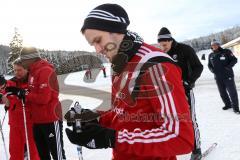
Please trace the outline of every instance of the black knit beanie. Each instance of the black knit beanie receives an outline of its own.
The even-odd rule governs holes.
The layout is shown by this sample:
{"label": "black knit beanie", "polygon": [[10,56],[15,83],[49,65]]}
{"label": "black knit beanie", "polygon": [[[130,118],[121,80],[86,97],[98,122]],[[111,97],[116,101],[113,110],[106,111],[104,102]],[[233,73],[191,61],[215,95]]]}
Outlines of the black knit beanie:
{"label": "black knit beanie", "polygon": [[171,33],[166,27],[162,27],[159,32],[158,35],[158,42],[164,41],[168,41],[173,40]]}
{"label": "black knit beanie", "polygon": [[127,12],[119,5],[115,4],[103,4],[99,6],[98,6],[91,11],[86,18],[82,27],[81,30],[81,31],[83,34],[86,29],[95,29],[103,31],[105,31],[113,33],[126,33],[127,29],[127,27],[130,23]]}
{"label": "black knit beanie", "polygon": [[6,80],[3,75],[0,75],[0,85],[4,85],[6,82]]}

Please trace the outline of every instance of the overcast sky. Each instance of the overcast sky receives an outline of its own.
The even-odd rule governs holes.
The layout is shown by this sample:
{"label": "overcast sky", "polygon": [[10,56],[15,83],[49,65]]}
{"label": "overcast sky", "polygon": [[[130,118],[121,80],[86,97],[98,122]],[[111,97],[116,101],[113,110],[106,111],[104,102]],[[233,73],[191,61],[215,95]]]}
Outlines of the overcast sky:
{"label": "overcast sky", "polygon": [[240,1],[236,0],[230,0],[226,1],[220,0],[155,0],[111,0],[0,0],[0,44],[9,44],[13,36],[14,30],[14,26],[18,28],[21,35],[23,36],[24,44],[47,49],[76,50],[82,50],[93,51],[93,48],[89,46],[83,36],[81,35],[80,30],[84,19],[90,11],[98,5],[105,3],[117,3],[124,7],[128,13],[131,23],[128,29],[139,33],[147,43],[156,43],[157,35],[161,27],[165,26],[165,27],[169,28],[176,40],[180,41],[210,34],[211,33],[220,31],[240,24]]}

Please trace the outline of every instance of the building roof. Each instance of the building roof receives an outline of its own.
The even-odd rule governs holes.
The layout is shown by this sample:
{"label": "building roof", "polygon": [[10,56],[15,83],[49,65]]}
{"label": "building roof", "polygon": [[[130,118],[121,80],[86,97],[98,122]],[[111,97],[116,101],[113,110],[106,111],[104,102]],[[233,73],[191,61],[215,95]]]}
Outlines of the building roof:
{"label": "building roof", "polygon": [[237,44],[240,44],[240,37],[239,37],[221,46],[224,48],[228,48],[233,46]]}

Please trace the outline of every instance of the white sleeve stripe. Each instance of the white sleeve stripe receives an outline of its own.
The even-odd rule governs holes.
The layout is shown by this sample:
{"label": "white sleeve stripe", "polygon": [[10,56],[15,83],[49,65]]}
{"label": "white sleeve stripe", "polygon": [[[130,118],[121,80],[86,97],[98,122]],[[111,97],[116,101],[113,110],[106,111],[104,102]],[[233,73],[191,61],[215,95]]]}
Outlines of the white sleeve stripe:
{"label": "white sleeve stripe", "polygon": [[149,52],[152,52],[152,50],[142,45],[143,46],[139,47]]}
{"label": "white sleeve stripe", "polygon": [[[126,142],[131,144],[137,142],[148,143],[155,142],[159,142],[166,141],[177,136],[179,133],[179,121],[175,119],[174,119],[175,128],[174,133],[172,133],[168,130],[161,130],[165,127],[161,126],[160,128],[156,128],[151,130],[146,130],[142,132],[141,129],[138,128],[133,131],[137,132],[136,131],[141,133],[128,132],[128,130],[124,130],[119,132],[118,141],[119,143]],[[159,75],[157,69],[158,68],[159,68],[160,74],[164,81],[165,80],[166,81],[165,74],[164,76],[163,70],[161,64],[159,64],[157,68],[157,66],[153,66],[154,70],[157,74],[152,74],[154,73],[151,67],[150,70],[149,68],[150,72],[151,78],[155,86],[159,86],[159,85],[156,85],[156,79],[153,75],[157,76],[158,75]],[[170,109],[169,111],[168,105],[166,102],[164,103],[162,97],[161,98],[162,95],[159,90],[156,90],[158,95],[159,95],[159,100],[163,108],[166,108],[166,110],[169,114]],[[174,112],[173,115],[178,116],[174,113],[176,112],[175,105],[173,99],[173,98],[170,92],[168,92],[167,95],[168,96],[172,111]],[[170,91],[169,86],[166,84],[168,83],[164,83],[164,87],[166,87],[166,90]],[[163,91],[163,85],[161,81],[157,81],[160,83],[160,86],[161,91]],[[176,118],[178,117],[170,117],[170,119],[172,122],[173,120],[172,118]],[[173,122],[170,125],[170,129],[172,129]],[[164,94],[163,94],[165,97],[163,97],[164,99],[166,101],[166,95]],[[164,135],[167,134],[165,137],[158,137]],[[159,133],[151,133],[156,131],[158,132],[159,130]],[[161,113],[163,113],[164,112],[162,108]],[[142,135],[145,134],[148,133],[147,135]],[[169,116],[168,113],[167,116]],[[166,123],[166,122],[167,121],[163,122]],[[171,113],[170,116],[172,115]],[[149,137],[154,137],[152,138]],[[144,138],[149,138],[147,139]]]}
{"label": "white sleeve stripe", "polygon": [[158,138],[144,139],[140,138],[136,138],[132,140],[128,140],[127,138],[119,139],[118,140],[119,143],[128,142],[126,143],[133,144],[137,142],[144,143],[155,143],[168,141],[170,139],[177,137],[177,135],[173,134],[171,134],[165,137]]}
{"label": "white sleeve stripe", "polygon": [[[175,129],[175,134],[179,135],[177,134],[179,134],[179,122],[178,115],[176,109],[175,103],[171,93],[170,89],[168,85],[168,83],[164,83],[165,86],[168,92],[167,93],[169,97],[171,105],[170,105],[172,110],[173,118],[176,124]],[[161,64],[158,64],[158,68],[160,69],[160,72],[162,76],[163,81],[167,82],[166,78],[164,74],[163,69]]]}
{"label": "white sleeve stripe", "polygon": [[[130,86],[134,86],[136,82],[136,79],[140,73],[141,68],[143,65],[144,64],[150,59],[154,57],[157,57],[155,56],[160,54],[158,53],[160,52],[151,52],[147,54],[144,56],[140,56],[142,57],[141,60],[140,60],[135,68],[134,73],[133,72],[132,77],[129,83],[129,87],[130,85],[129,90],[130,94],[132,94],[133,89],[133,88],[135,88]],[[144,46],[142,46],[140,47],[144,49]],[[161,56],[164,56],[164,54],[159,55]]]}
{"label": "white sleeve stripe", "polygon": [[[127,128],[126,130],[125,128],[121,133],[122,135],[119,134],[119,137],[117,138],[124,138],[124,135],[126,134],[122,134],[124,133],[128,134],[129,133],[129,135],[127,135],[129,137],[125,137],[130,139],[134,138],[136,138],[132,136],[141,137],[143,135],[151,134],[157,132],[155,133],[164,132],[164,133],[168,131],[164,130],[160,127],[161,128],[156,128],[149,130],[145,130],[143,131],[139,128],[134,129],[134,132],[128,132]],[[150,137],[153,136],[152,134],[151,136],[148,136]],[[161,135],[163,134],[159,135],[159,136],[163,136]],[[147,137],[145,137],[143,138],[149,138]]]}
{"label": "white sleeve stripe", "polygon": [[[154,136],[159,136],[163,135],[169,132],[163,131],[161,130],[163,129],[156,128],[158,129],[146,130],[143,132],[139,129],[135,129],[134,132],[129,132],[126,130],[123,131],[119,133],[119,138],[128,137],[128,139],[132,139],[134,137],[141,136],[139,137],[143,136],[144,138],[148,138],[153,136],[152,132],[162,132],[164,133],[153,133],[156,135]],[[166,103],[167,99],[166,101],[166,95],[165,97],[165,101],[163,100],[162,95],[158,89],[155,90],[159,93],[157,93],[159,96],[159,100],[161,104],[162,107],[161,112],[162,115],[169,115],[164,113],[164,108],[166,107],[164,107],[166,104],[168,108],[168,105]],[[150,75],[152,79],[154,86],[159,86],[156,81],[155,79],[153,70],[150,67]],[[168,119],[166,118],[164,118],[164,127],[166,127],[167,122],[168,124]],[[136,131],[139,132],[139,131],[142,133],[135,133]],[[145,134],[149,134],[150,135],[145,135]],[[165,110],[167,110],[166,108]]]}
{"label": "white sleeve stripe", "polygon": [[136,53],[136,55],[142,58],[144,55],[140,53]]}
{"label": "white sleeve stripe", "polygon": [[[165,116],[167,117],[171,115],[170,112],[168,100],[166,94],[166,90],[164,90],[163,81],[162,83],[162,78],[159,78],[162,77],[161,74],[160,75],[157,69],[157,66],[155,65],[154,64],[153,68],[156,77],[159,77],[158,79],[156,78],[156,86],[159,86],[161,91],[160,93],[158,89],[156,91],[158,96],[163,96],[164,99],[166,112],[167,112]],[[170,118],[170,126],[169,124],[168,129],[171,133],[172,131],[173,125],[173,121],[171,117]]]}
{"label": "white sleeve stripe", "polygon": [[142,49],[139,49],[138,52],[140,53],[147,54],[148,52]]}
{"label": "white sleeve stripe", "polygon": [[[133,140],[137,138],[147,139],[165,137],[171,134],[173,134],[166,130],[160,130],[159,127],[157,131],[156,129],[156,132],[151,131],[153,130],[148,130],[148,132],[150,133],[146,133],[144,136],[143,132],[139,133],[134,133],[128,132],[132,134],[129,135],[123,134],[124,135],[120,135],[119,134],[118,139],[124,139]],[[147,130],[144,130],[145,133]]]}
{"label": "white sleeve stripe", "polygon": [[[161,115],[164,115],[164,110],[165,106],[163,102],[162,96],[159,94],[158,93],[159,97],[159,101],[162,107],[161,108]],[[149,71],[151,77],[152,83],[153,81],[154,86],[158,87],[157,83],[153,74],[153,72],[152,68],[149,69],[150,73]],[[164,125],[164,129],[166,127],[166,123],[168,122],[164,122],[163,127]]]}

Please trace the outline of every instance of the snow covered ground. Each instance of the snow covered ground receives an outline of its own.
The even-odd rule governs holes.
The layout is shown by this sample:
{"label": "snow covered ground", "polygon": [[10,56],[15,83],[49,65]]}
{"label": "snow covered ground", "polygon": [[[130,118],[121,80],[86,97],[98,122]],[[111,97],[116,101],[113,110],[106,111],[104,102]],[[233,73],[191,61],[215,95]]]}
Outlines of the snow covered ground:
{"label": "snow covered ground", "polygon": [[[240,160],[240,115],[233,114],[232,110],[224,111],[221,109],[223,105],[218,92],[212,73],[208,70],[207,65],[207,60],[201,62],[204,64],[204,70],[200,79],[197,81],[195,89],[196,107],[197,117],[201,134],[202,143],[202,147],[203,151],[209,147],[212,143],[217,142],[219,146],[205,159],[212,160]],[[98,75],[95,82],[89,83],[84,82],[84,72],[77,72],[75,73],[69,74],[65,81],[65,85],[88,87],[94,89],[106,91],[110,92],[111,81],[110,76],[103,78],[102,73]],[[84,108],[88,108],[93,109],[101,103],[101,97],[92,98],[92,97],[81,96],[61,94],[60,97],[61,100],[66,99],[71,99],[74,101],[81,100],[81,104]],[[84,148],[83,151],[84,160],[91,160],[95,159],[100,160],[110,160],[111,156],[111,149],[95,150],[90,150]],[[66,151],[67,159],[72,160],[76,160],[78,159],[76,146],[72,145],[64,133],[64,147]],[[240,62],[234,67],[235,75],[236,75],[235,79],[239,94],[240,86]],[[8,145],[8,133],[9,131],[7,122],[8,118],[7,117],[3,127],[3,131],[5,135],[6,142]],[[5,159],[2,142],[0,139],[0,159],[3,160]],[[189,160],[189,155],[178,156],[178,160]],[[3,107],[0,107],[0,119],[2,120],[4,113]],[[110,66],[108,63],[107,68],[107,72],[109,76],[110,70]],[[200,55],[204,52],[208,53],[210,51],[202,51]]]}

